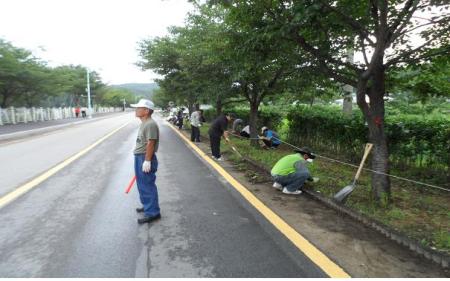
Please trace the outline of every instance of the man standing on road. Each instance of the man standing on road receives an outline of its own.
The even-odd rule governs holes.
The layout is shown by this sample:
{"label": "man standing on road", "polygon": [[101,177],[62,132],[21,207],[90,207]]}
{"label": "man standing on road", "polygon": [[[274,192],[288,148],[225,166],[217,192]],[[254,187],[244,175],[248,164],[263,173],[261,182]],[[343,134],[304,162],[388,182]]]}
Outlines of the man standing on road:
{"label": "man standing on road", "polygon": [[161,218],[158,197],[157,187],[155,183],[156,179],[156,173],[158,166],[158,161],[156,155],[159,145],[159,128],[156,122],[151,117],[154,110],[154,104],[150,100],[142,99],[136,104],[131,104],[131,107],[137,108],[135,114],[142,122],[139,128],[134,153],[135,158],[134,165],[136,180],[141,202],[143,207],[135,209],[138,213],[143,212],[145,217],[138,219],[138,224],[148,223]]}
{"label": "man standing on road", "polygon": [[201,114],[200,110],[195,110],[191,115],[190,119],[191,127],[191,141],[194,142],[200,142],[200,132],[201,122],[200,117],[201,119]]}
{"label": "man standing on road", "polygon": [[212,154],[212,158],[218,161],[222,161],[220,150],[220,144],[222,135],[226,141],[229,141],[227,129],[228,127],[228,122],[235,118],[235,115],[232,113],[228,113],[220,116],[213,121],[211,126],[208,132],[210,139],[211,148]]}

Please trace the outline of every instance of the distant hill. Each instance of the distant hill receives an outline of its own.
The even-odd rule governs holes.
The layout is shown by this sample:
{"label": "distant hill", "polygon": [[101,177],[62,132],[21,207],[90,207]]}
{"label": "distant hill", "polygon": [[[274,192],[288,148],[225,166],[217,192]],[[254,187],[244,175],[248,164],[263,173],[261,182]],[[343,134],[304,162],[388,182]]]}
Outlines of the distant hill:
{"label": "distant hill", "polygon": [[149,98],[151,98],[153,94],[153,91],[159,87],[156,83],[127,83],[125,84],[111,85],[111,87],[116,88],[124,89],[128,90],[137,96],[141,96]]}

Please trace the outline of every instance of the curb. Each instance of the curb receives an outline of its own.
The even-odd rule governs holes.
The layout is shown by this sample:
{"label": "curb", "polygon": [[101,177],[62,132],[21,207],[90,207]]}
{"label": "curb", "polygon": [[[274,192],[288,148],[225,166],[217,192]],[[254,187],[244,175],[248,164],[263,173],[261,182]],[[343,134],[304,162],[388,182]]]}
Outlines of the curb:
{"label": "curb", "polygon": [[[337,203],[330,199],[325,197],[319,193],[312,190],[304,189],[305,194],[306,194],[313,199],[318,201],[327,207],[333,209],[339,213],[347,216],[374,230],[407,249],[424,258],[440,266],[444,269],[450,268],[450,255],[438,251],[426,246],[421,245],[417,241],[407,237],[404,233],[400,232],[380,223],[341,204]],[[259,163],[243,155],[242,159],[261,171],[270,176],[270,171]],[[201,137],[210,140],[205,135]]]}
{"label": "curb", "polygon": [[[312,190],[304,189],[303,191],[311,198],[318,201],[327,207],[331,208],[341,214],[347,215],[349,217],[378,232],[398,244],[420,256],[439,265],[444,269],[448,269],[450,264],[450,255],[438,251],[426,246],[421,245],[417,241],[407,237],[405,234],[390,227],[382,224],[370,218],[332,200]],[[270,172],[263,166],[252,159],[245,157],[241,157],[247,162],[258,169],[270,175]]]}

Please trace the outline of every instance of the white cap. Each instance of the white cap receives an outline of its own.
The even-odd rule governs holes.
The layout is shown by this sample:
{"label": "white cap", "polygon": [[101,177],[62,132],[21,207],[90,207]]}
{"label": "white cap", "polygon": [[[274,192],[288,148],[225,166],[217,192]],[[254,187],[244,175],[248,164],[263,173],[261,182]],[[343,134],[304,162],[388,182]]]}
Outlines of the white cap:
{"label": "white cap", "polygon": [[261,128],[261,133],[265,133],[263,132],[268,129],[265,125],[264,127]]}
{"label": "white cap", "polygon": [[153,110],[154,110],[154,103],[152,101],[145,99],[140,99],[138,103],[136,104],[130,104],[130,106],[135,108],[142,107],[147,108]]}

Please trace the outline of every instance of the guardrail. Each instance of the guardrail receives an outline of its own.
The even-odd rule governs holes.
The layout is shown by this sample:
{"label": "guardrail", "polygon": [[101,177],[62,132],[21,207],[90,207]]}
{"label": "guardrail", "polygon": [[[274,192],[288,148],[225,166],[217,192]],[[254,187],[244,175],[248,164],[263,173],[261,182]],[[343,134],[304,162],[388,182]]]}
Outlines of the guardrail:
{"label": "guardrail", "polygon": [[[10,107],[8,108],[0,108],[0,125],[11,124],[34,122],[43,121],[63,119],[76,117],[75,111],[75,107],[62,107],[44,108],[40,107],[38,108],[34,107],[30,108],[22,107]],[[93,114],[98,113],[116,112],[123,111],[123,107],[93,107]],[[81,112],[78,116],[81,117]]]}

